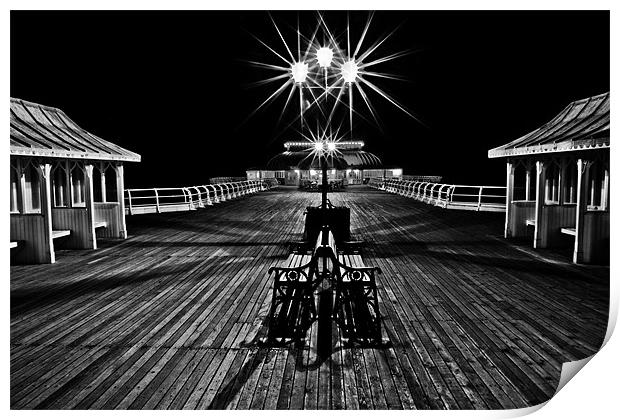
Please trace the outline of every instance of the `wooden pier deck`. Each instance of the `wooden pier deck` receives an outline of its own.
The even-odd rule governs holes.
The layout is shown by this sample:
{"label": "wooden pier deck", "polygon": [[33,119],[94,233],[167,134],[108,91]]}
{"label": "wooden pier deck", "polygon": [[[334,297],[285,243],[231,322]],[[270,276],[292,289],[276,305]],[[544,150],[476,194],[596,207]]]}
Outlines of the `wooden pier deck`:
{"label": "wooden pier deck", "polygon": [[282,188],[192,212],[137,216],[128,220],[130,239],[123,241],[101,241],[98,251],[58,251],[56,265],[11,266],[11,407],[62,409],[195,409],[218,408],[259,409],[426,409],[519,408],[539,403],[553,396],[563,362],[590,356],[600,347],[607,325],[609,270],[604,267],[582,267],[564,263],[556,254],[539,252],[501,239],[503,214],[476,214],[442,209],[363,187],[329,195],[334,203],[351,206],[353,236],[368,242],[363,251],[364,260],[383,269],[378,282],[384,334],[391,344],[374,348],[344,347],[338,330],[322,313],[311,327],[303,344],[270,349],[261,343],[266,334],[265,318],[271,301],[269,266],[283,262],[291,252],[287,242],[301,239],[304,206],[317,203],[320,195]]}

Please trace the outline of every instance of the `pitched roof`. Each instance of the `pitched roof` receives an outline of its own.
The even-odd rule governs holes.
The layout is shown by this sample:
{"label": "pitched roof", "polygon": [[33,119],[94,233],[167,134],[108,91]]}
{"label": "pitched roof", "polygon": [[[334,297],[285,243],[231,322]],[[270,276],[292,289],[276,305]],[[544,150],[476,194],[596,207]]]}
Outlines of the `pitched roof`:
{"label": "pitched roof", "polygon": [[[329,168],[343,169],[352,168],[363,169],[380,168],[382,165],[381,160],[375,155],[371,153],[359,150],[345,150],[327,159]],[[320,169],[320,161],[311,152],[303,151],[286,151],[277,155],[268,162],[267,169],[280,170],[285,170],[293,168],[302,169]]]}
{"label": "pitched roof", "polygon": [[559,114],[549,122],[537,129],[511,142],[488,151],[488,157],[492,158],[534,154],[561,152],[578,150],[610,147],[610,96],[608,92],[603,94],[580,100],[571,103]]}
{"label": "pitched roof", "polygon": [[[289,141],[284,143],[284,146],[287,151],[313,151],[315,143],[305,140],[303,141]],[[341,140],[335,142],[337,149],[341,151],[346,150],[361,150],[364,146],[364,142],[360,140],[351,140],[349,141]]]}
{"label": "pitched roof", "polygon": [[62,110],[15,98],[11,98],[10,119],[10,154],[13,155],[102,160],[125,161],[140,162],[141,156],[108,141],[102,139],[83,129],[73,122]]}
{"label": "pitched roof", "polygon": [[[285,151],[273,157],[267,164],[267,169],[272,170],[303,169],[320,169],[320,161],[314,153],[315,142],[304,140],[302,141],[289,141],[284,144]],[[352,168],[365,169],[378,168],[382,166],[382,162],[376,155],[361,150],[364,145],[364,141],[340,141],[336,142],[337,146],[337,152],[332,156],[328,158],[328,165],[330,168],[343,169]]]}

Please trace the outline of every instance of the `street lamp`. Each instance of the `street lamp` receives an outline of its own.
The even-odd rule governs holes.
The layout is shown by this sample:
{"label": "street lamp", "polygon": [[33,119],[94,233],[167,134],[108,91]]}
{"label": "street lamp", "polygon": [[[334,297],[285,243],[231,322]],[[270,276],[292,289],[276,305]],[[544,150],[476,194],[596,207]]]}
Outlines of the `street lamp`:
{"label": "street lamp", "polygon": [[355,60],[351,59],[342,64],[340,73],[345,83],[351,84],[355,82],[357,78],[358,74],[358,66]]}
{"label": "street lamp", "polygon": [[324,69],[325,88],[327,92],[328,67],[331,65],[333,58],[334,53],[332,49],[328,47],[322,47],[316,50],[316,56],[319,66]]}
{"label": "street lamp", "polygon": [[333,58],[333,51],[331,48],[327,47],[322,47],[318,49],[317,48],[316,55],[318,63],[321,68],[326,68],[330,66]]}
{"label": "street lamp", "polygon": [[305,82],[308,74],[308,64],[304,62],[294,62],[291,67],[291,74],[294,81],[299,84]]}
{"label": "street lamp", "polygon": [[322,186],[321,190],[322,194],[322,203],[321,207],[324,209],[327,209],[328,176],[328,167],[327,156],[333,156],[337,150],[337,142],[330,139],[326,139],[314,142],[314,148],[315,154],[319,157],[319,161],[321,165],[322,179]]}

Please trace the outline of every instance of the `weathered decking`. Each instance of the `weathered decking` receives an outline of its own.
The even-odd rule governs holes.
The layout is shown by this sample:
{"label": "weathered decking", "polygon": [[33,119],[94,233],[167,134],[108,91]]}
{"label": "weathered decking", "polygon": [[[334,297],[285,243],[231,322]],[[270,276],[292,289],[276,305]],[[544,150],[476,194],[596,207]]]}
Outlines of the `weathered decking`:
{"label": "weathered decking", "polygon": [[355,238],[365,240],[364,260],[383,269],[378,280],[384,335],[392,344],[381,348],[344,348],[337,330],[322,313],[309,331],[304,345],[270,349],[260,344],[266,333],[265,319],[271,298],[268,267],[285,261],[291,250],[287,242],[301,239],[304,206],[319,201],[319,195],[283,188],[192,212],[135,217],[128,220],[129,240],[101,242],[97,251],[59,251],[56,265],[11,267],[11,408],[267,408],[370,408],[508,408],[529,406],[546,400],[554,393],[562,362],[583,358],[595,352],[602,342],[607,322],[609,271],[605,268],[588,268],[553,262],[554,254],[544,253],[545,259],[535,257],[539,252],[501,240],[503,215],[445,210],[363,187],[329,195],[334,203],[350,205]]}

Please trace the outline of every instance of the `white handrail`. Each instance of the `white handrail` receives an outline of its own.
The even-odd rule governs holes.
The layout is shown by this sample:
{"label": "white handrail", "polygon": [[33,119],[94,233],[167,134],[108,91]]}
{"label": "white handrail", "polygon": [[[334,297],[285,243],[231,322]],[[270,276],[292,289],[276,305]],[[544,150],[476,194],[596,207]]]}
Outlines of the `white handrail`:
{"label": "white handrail", "polygon": [[372,178],[369,182],[370,187],[393,193],[445,208],[470,209],[480,211],[505,211],[505,186],[470,185],[437,183],[421,180],[394,179]]}
{"label": "white handrail", "polygon": [[262,191],[271,189],[273,185],[264,181],[245,180],[215,184],[197,185],[185,187],[147,188],[125,189],[126,210],[128,214],[159,213],[167,211],[193,210],[231,199]]}

